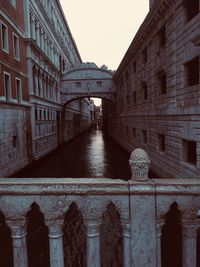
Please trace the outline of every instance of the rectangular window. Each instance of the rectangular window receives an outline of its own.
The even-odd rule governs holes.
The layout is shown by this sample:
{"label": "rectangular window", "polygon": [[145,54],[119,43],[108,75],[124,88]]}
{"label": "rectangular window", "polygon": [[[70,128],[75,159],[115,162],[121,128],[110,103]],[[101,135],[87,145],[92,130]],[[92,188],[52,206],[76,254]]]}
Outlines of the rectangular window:
{"label": "rectangular window", "polygon": [[16,7],[16,0],[10,0],[10,3],[14,6],[12,7]]}
{"label": "rectangular window", "polygon": [[8,53],[9,51],[8,36],[8,28],[2,21],[1,24],[1,32],[2,48],[3,50]]}
{"label": "rectangular window", "polygon": [[133,103],[136,103],[137,102],[136,95],[136,91],[133,91]]}
{"label": "rectangular window", "polygon": [[21,103],[22,101],[22,87],[21,80],[17,78],[16,79],[16,98],[18,103]]}
{"label": "rectangular window", "polygon": [[132,128],[132,132],[133,138],[136,138],[136,129],[134,128]]}
{"label": "rectangular window", "polygon": [[163,72],[158,73],[159,90],[159,93],[160,95],[168,93],[167,92],[167,84],[166,73],[162,71]]}
{"label": "rectangular window", "polygon": [[129,133],[129,128],[130,127],[126,126],[126,133],[127,137]]}
{"label": "rectangular window", "polygon": [[125,78],[127,81],[129,78],[129,73],[130,72],[126,71]]}
{"label": "rectangular window", "polygon": [[134,61],[132,65],[133,73],[136,73],[136,61]]}
{"label": "rectangular window", "polygon": [[184,0],[183,4],[184,2],[184,4],[186,15],[187,21],[189,21],[195,17],[199,12],[199,0]]}
{"label": "rectangular window", "polygon": [[15,59],[19,60],[20,58],[19,42],[19,40],[18,36],[13,33],[13,43],[14,55]]}
{"label": "rectangular window", "polygon": [[165,150],[165,135],[161,134],[158,134],[158,150],[162,152],[166,151]]}
{"label": "rectangular window", "polygon": [[185,161],[192,164],[196,165],[197,159],[197,143],[194,141],[187,140],[183,139],[182,141],[183,149],[183,157],[184,161]]}
{"label": "rectangular window", "polygon": [[147,132],[148,131],[144,130],[143,129],[142,134],[144,144],[148,143],[147,142]]}
{"label": "rectangular window", "polygon": [[192,60],[186,63],[185,65],[186,73],[185,71],[186,77],[186,83],[188,86],[192,86],[198,84],[199,84],[199,70],[200,72],[199,65],[199,57],[197,57]]}
{"label": "rectangular window", "polygon": [[159,39],[160,48],[164,46],[165,46],[166,42],[166,29],[164,24],[159,31],[158,33]]}
{"label": "rectangular window", "polygon": [[143,57],[143,63],[146,63],[147,61],[147,48],[145,48],[142,53]]}
{"label": "rectangular window", "polygon": [[4,73],[4,90],[5,96],[7,101],[11,99],[11,81],[10,74],[6,73]]}
{"label": "rectangular window", "polygon": [[143,98],[145,100],[149,99],[148,98],[148,91],[146,82],[143,82],[142,84]]}
{"label": "rectangular window", "polygon": [[97,85],[98,87],[102,87],[102,81],[97,81]]}
{"label": "rectangular window", "polygon": [[81,88],[81,82],[75,82],[76,88]]}
{"label": "rectangular window", "polygon": [[13,142],[13,147],[16,148],[17,146],[17,136],[15,135],[13,135],[13,140],[12,144]]}

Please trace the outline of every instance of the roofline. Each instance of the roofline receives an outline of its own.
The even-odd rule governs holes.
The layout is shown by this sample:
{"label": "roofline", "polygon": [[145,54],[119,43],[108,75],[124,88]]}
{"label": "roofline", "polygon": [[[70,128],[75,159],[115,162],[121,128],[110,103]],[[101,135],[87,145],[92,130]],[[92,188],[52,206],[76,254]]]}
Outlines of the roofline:
{"label": "roofline", "polygon": [[117,69],[115,73],[113,78],[116,79],[120,74],[126,67],[129,62],[129,59],[132,55],[132,57],[138,53],[138,50],[134,50],[135,48],[135,47],[144,33],[150,25],[154,18],[155,19],[156,19],[156,15],[159,9],[163,4],[163,3],[168,2],[168,6],[169,5],[174,2],[172,1],[174,0],[155,0],[155,1],[152,6],[147,15],[142,23],[133,39],[126,52]]}
{"label": "roofline", "polygon": [[79,71],[88,70],[95,70],[107,73],[111,75],[111,79],[113,77],[113,73],[111,71],[99,68],[93,68],[88,67],[86,68],[77,68],[71,69],[61,75],[64,76],[71,73]]}
{"label": "roofline", "polygon": [[60,1],[61,0],[54,0],[56,1],[58,5],[63,19],[65,23],[67,29],[69,33],[71,39],[76,51],[80,61],[82,64],[82,59],[79,52],[78,48],[72,34],[69,26],[65,15],[61,4]]}

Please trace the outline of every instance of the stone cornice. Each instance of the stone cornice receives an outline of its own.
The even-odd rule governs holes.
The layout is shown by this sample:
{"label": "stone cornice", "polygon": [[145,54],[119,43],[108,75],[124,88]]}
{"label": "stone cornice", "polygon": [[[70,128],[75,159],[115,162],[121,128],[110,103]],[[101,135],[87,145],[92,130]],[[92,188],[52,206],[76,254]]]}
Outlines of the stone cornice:
{"label": "stone cornice", "polygon": [[25,40],[25,44],[27,45],[31,45],[29,46],[37,53],[38,57],[41,57],[42,56],[45,62],[49,64],[47,65],[50,65],[54,70],[55,71],[59,73],[61,76],[61,73],[59,69],[57,67],[49,58],[41,49],[34,40],[30,38],[26,38]]}

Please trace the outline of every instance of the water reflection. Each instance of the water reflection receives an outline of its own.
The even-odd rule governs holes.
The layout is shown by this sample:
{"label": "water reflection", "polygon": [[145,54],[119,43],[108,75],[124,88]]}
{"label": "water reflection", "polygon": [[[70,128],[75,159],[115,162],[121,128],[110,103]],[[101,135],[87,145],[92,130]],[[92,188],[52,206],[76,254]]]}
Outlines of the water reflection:
{"label": "water reflection", "polygon": [[131,177],[128,163],[129,155],[114,141],[107,135],[103,134],[101,130],[96,129],[82,134],[72,140],[46,157],[36,163],[31,167],[22,172],[17,173],[14,177],[61,177],[84,178],[84,177],[91,178],[108,178],[128,180]]}

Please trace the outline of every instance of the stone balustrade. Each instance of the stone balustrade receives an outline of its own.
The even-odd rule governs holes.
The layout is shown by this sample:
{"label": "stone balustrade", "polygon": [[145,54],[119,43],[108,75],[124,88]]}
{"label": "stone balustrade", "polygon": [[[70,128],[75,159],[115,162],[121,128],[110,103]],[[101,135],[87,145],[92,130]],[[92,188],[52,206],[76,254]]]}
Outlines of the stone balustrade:
{"label": "stone balustrade", "polygon": [[[192,267],[196,266],[196,257],[197,253],[196,248],[197,232],[200,227],[200,220],[199,216],[200,204],[200,180],[148,179],[144,170],[148,173],[149,159],[146,164],[140,162],[146,157],[143,151],[140,158],[130,160],[130,165],[136,168],[143,168],[142,172],[135,171],[130,181],[103,179],[91,179],[49,178],[31,179],[17,178],[6,179],[2,178],[0,181],[0,211],[4,214],[7,226],[10,228],[13,244],[14,267],[24,267],[28,266],[27,254],[26,229],[27,214],[33,203],[37,204],[44,215],[44,219],[45,223],[48,228],[50,259],[50,265],[54,267],[64,267],[63,239],[63,224],[65,215],[72,203],[76,203],[83,217],[84,224],[86,227],[87,249],[87,267],[101,267],[100,239],[101,233],[100,228],[102,221],[102,215],[111,202],[119,212],[122,227],[124,267],[141,267],[145,266],[152,267],[160,267],[162,262],[161,258],[162,254],[161,247],[162,229],[166,222],[166,216],[172,204],[176,203],[181,215],[182,237],[182,261],[184,267]],[[144,176],[144,179],[140,176],[141,172]]]}

